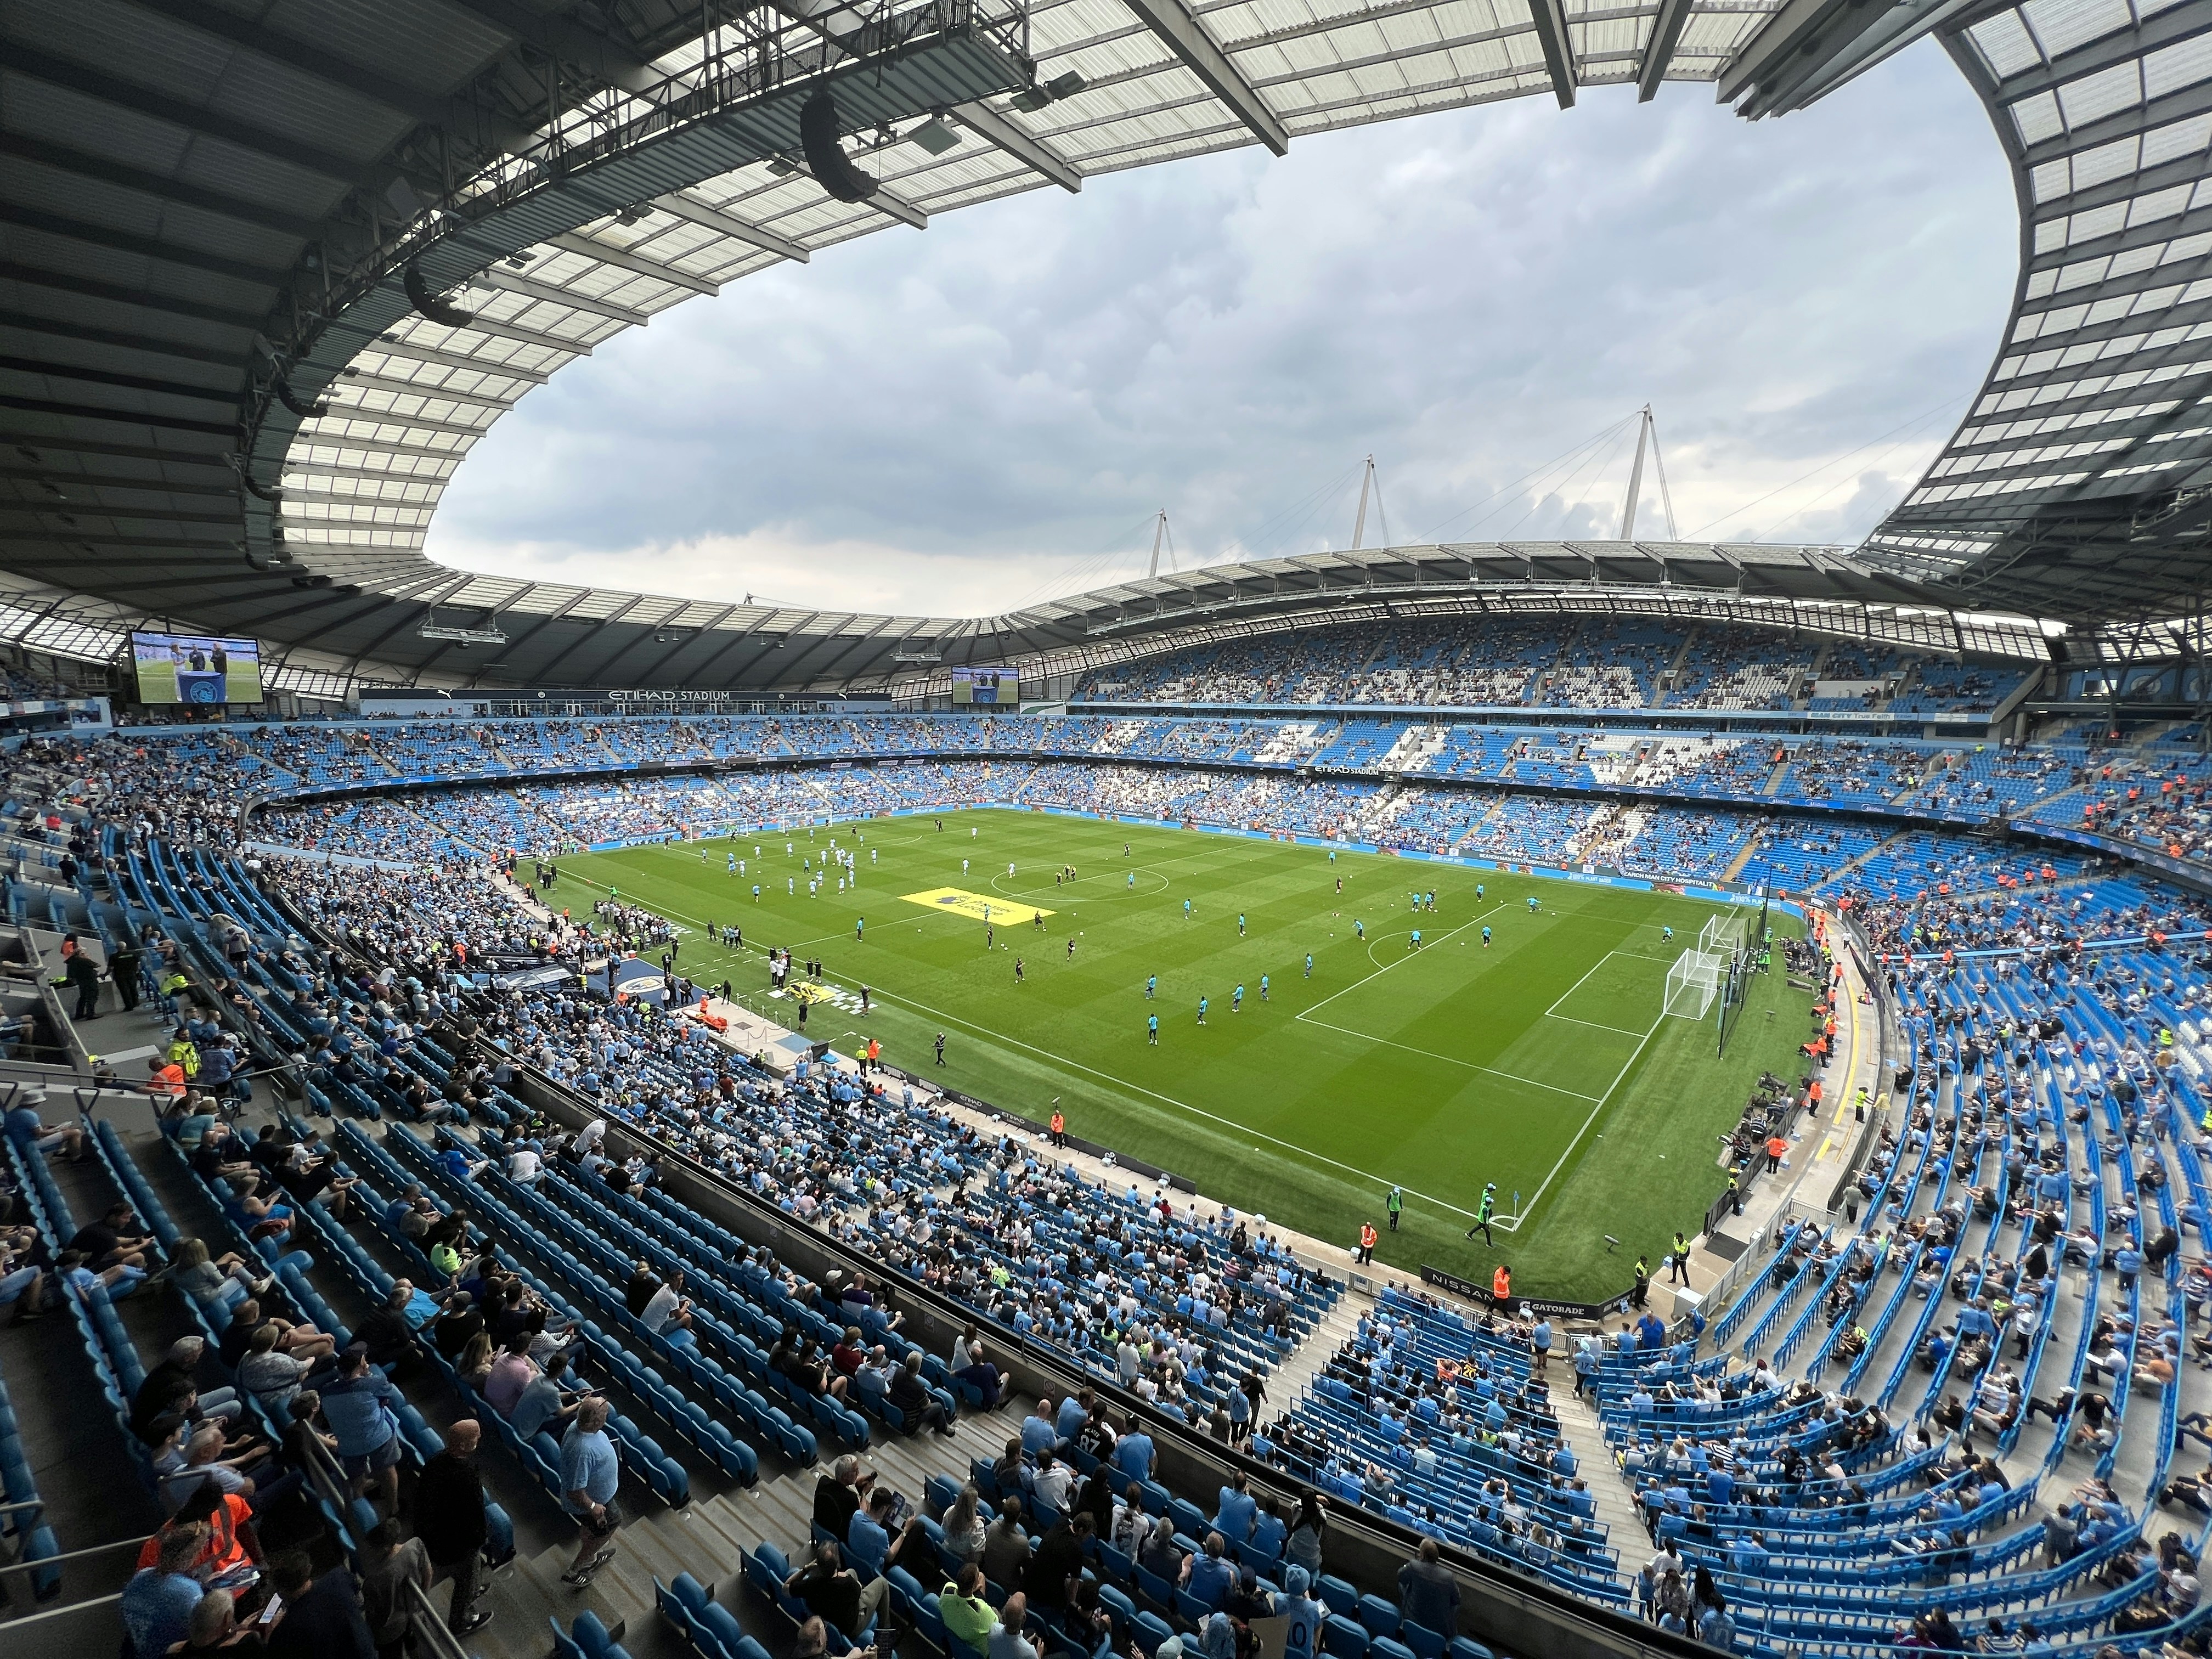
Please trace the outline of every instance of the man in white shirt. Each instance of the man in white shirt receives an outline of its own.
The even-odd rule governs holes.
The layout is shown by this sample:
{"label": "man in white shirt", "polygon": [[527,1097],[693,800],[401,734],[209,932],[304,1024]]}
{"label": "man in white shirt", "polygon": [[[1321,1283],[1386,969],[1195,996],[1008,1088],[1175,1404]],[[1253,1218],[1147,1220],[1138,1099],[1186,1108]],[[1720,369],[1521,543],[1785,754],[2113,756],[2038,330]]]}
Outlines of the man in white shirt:
{"label": "man in white shirt", "polygon": [[644,1306],[639,1316],[650,1333],[665,1336],[674,1346],[690,1346],[696,1340],[690,1330],[691,1303],[681,1294],[685,1277],[679,1269],[661,1284]]}
{"label": "man in white shirt", "polygon": [[525,1142],[520,1144],[508,1155],[507,1172],[508,1178],[518,1185],[534,1186],[543,1174],[542,1159],[533,1143]]}

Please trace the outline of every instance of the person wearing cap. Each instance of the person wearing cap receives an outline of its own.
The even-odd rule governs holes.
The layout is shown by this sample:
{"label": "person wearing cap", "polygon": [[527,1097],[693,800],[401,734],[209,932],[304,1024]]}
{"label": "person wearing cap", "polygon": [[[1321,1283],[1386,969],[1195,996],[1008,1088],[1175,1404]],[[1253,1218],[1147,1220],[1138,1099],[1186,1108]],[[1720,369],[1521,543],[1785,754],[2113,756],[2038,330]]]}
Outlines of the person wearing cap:
{"label": "person wearing cap", "polygon": [[42,1121],[40,1111],[48,1103],[45,1091],[34,1088],[17,1093],[5,1112],[4,1130],[9,1139],[28,1143],[42,1153],[62,1150],[72,1162],[86,1162],[91,1155],[86,1149],[84,1131],[79,1126],[63,1124],[49,1124]]}
{"label": "person wearing cap", "polygon": [[397,1467],[402,1451],[393,1413],[404,1401],[384,1374],[370,1364],[367,1346],[357,1342],[348,1346],[340,1358],[338,1376],[320,1389],[325,1419],[337,1441],[340,1459],[357,1495],[378,1489],[389,1512],[397,1498]]}

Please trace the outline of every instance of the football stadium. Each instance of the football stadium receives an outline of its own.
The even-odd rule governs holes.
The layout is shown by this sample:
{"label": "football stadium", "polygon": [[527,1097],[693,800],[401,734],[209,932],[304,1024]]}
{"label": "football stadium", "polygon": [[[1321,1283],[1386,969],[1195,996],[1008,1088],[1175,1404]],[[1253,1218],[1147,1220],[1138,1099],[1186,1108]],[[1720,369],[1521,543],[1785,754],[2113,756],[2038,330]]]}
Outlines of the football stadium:
{"label": "football stadium", "polygon": [[[13,0],[0,8],[0,1649],[13,1655],[384,1659],[1866,1659],[1899,1650],[2190,1659],[2212,1644],[2198,1565],[2211,1531],[2212,981],[2212,363],[2195,356],[2212,318],[2212,0],[921,0],[866,7],[620,0]],[[1924,472],[1848,544],[1679,539],[1648,408],[1613,538],[1368,544],[1370,465],[1348,546],[1161,567],[986,617],[757,600],[739,568],[703,599],[465,570],[425,550],[447,488],[503,413],[628,329],[860,237],[1030,191],[1075,216],[1085,179],[1525,98],[1547,112],[1710,86],[1726,110],[1784,123],[1916,47],[1984,108],[2018,201],[2018,270],[1993,361]],[[1647,454],[1669,538],[1637,533]]]}

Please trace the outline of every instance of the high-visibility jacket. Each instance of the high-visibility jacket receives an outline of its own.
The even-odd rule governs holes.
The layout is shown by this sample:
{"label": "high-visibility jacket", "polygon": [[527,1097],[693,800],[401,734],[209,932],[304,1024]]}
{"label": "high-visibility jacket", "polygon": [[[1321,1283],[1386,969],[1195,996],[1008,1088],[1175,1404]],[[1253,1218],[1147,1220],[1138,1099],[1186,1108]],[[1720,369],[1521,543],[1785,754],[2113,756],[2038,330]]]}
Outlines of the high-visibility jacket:
{"label": "high-visibility jacket", "polygon": [[1502,1301],[1510,1297],[1510,1269],[1502,1265],[1494,1271],[1492,1287],[1494,1299]]}
{"label": "high-visibility jacket", "polygon": [[1363,1223],[1360,1235],[1362,1248],[1371,1249],[1377,1241],[1377,1234],[1371,1224]]}

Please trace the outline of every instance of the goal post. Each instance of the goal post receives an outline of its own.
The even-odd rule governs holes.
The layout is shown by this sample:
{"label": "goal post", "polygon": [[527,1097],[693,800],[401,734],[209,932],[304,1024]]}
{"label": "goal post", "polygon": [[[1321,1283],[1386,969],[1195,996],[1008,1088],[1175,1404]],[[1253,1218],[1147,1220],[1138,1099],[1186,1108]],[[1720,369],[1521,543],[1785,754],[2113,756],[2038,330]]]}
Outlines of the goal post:
{"label": "goal post", "polygon": [[1723,952],[1696,947],[1683,950],[1668,973],[1665,986],[1663,1015],[1698,1020],[1705,1018],[1725,982],[1731,957]]}
{"label": "goal post", "polygon": [[1732,957],[1745,948],[1748,928],[1748,919],[1741,910],[1717,914],[1709,918],[1701,929],[1698,949]]}

